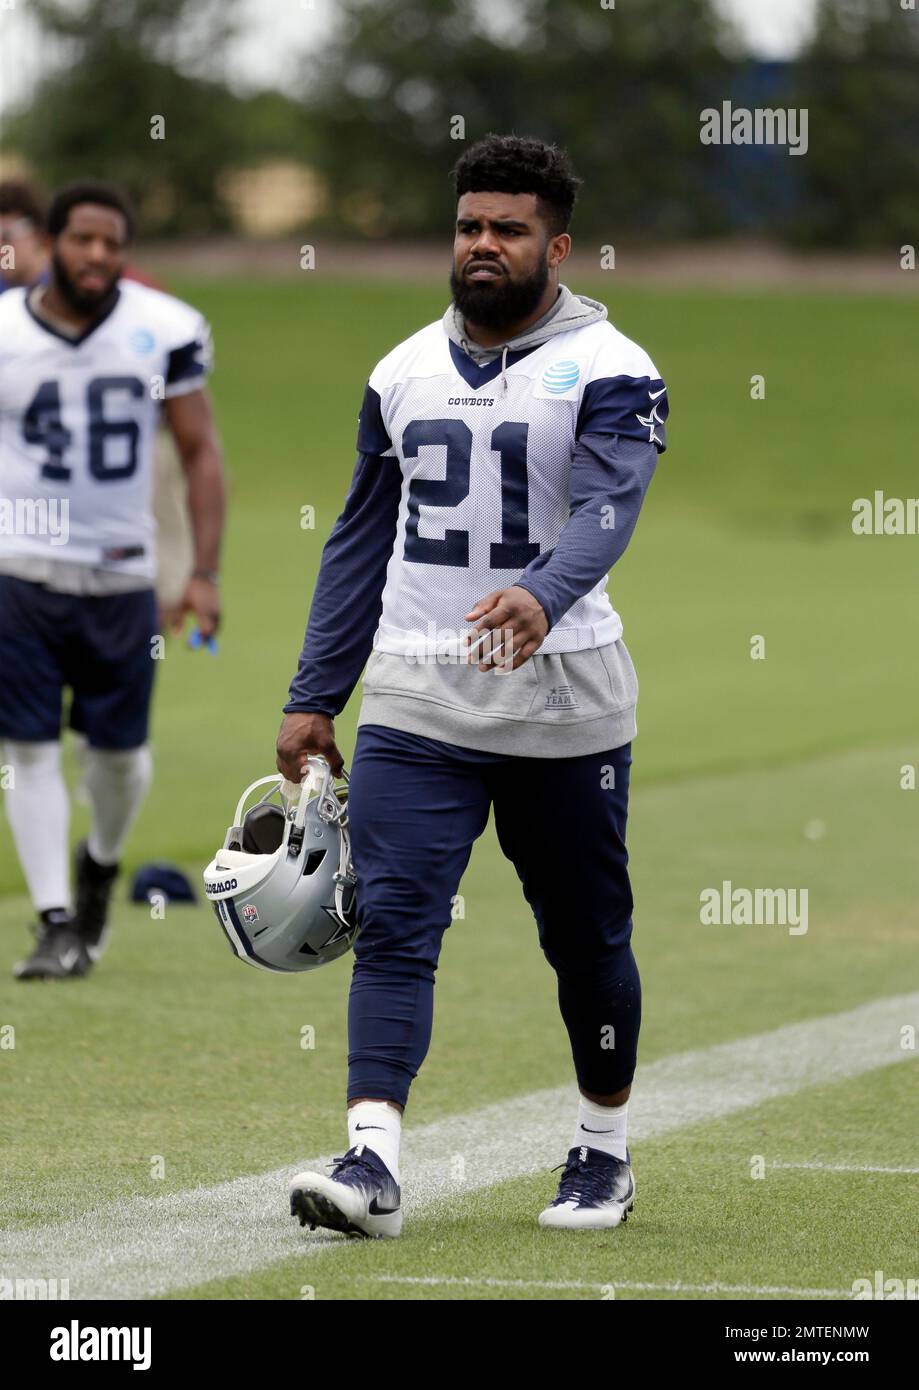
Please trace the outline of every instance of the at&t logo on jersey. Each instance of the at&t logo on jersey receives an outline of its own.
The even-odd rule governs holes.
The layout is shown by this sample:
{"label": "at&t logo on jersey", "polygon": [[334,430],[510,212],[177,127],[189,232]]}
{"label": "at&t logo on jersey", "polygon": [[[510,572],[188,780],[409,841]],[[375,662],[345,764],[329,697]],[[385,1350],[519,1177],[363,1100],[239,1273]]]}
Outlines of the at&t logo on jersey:
{"label": "at&t logo on jersey", "polygon": [[552,394],[562,395],[566,393],[576,385],[580,376],[580,369],[576,361],[570,360],[561,360],[550,365],[543,374],[541,381],[542,388]]}
{"label": "at&t logo on jersey", "polygon": [[156,341],[153,333],[145,328],[138,328],[131,333],[129,343],[134,352],[142,356],[150,354],[156,346]]}

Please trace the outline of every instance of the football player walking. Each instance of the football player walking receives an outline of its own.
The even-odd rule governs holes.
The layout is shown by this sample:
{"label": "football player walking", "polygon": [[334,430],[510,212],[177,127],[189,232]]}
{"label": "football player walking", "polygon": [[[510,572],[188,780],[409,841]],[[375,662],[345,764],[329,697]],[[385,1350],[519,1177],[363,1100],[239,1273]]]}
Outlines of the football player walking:
{"label": "football player walking", "polygon": [[515,867],[557,986],[581,1096],[557,1196],[538,1217],[542,1226],[575,1229],[614,1227],[626,1219],[636,1194],[626,1137],[640,1020],[640,981],[631,945],[633,899],[627,870],[626,821],[638,682],[605,583],[629,541],[665,439],[666,388],[649,356],[610,324],[605,305],[573,293],[558,280],[572,244],[568,229],[579,183],[564,152],[535,140],[491,135],[468,150],[454,168],[457,207],[450,308],[393,350],[374,369],[363,397],[352,486],[323,553],[300,661],[278,739],[278,767],[294,781],[307,754],[322,754],[340,771],[334,724],[367,662],[348,800],[359,922],[349,1006],[348,1150],[329,1176],[308,1171],[293,1179],[290,1205],[303,1224],[391,1237],[401,1232],[399,1147],[402,1113],[431,1038],[435,969],[461,876],[493,806],[499,844]]}
{"label": "football player walking", "polygon": [[[122,195],[106,185],[83,182],[54,196],[46,216],[52,258],[47,281],[13,288],[0,296],[0,506],[14,524],[0,527],[0,725],[7,816],[38,921],[36,949],[14,971],[19,979],[83,977],[104,949],[109,903],[123,845],[145,798],[151,775],[148,724],[157,631],[154,536],[151,506],[153,437],[162,410],[183,462],[195,548],[194,568],[173,621],[177,630],[185,613],[192,612],[203,639],[211,638],[219,623],[218,563],[224,506],[222,462],[205,385],[210,349],[209,330],[198,312],[171,296],[121,276],[134,222]],[[70,691],[69,724],[82,738],[83,783],[92,810],[89,837],[77,849],[75,905],[71,904],[68,853],[69,800],[61,766],[62,698]]]}

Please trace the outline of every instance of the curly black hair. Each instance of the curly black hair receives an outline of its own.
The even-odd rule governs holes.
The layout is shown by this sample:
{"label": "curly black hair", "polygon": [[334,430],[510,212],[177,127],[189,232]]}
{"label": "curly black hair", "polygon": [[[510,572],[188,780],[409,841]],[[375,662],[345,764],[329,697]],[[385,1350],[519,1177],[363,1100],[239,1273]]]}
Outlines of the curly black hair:
{"label": "curly black hair", "polygon": [[125,220],[128,241],[133,240],[136,223],[134,211],[126,196],[111,184],[95,181],[82,181],[58,190],[52,197],[47,214],[47,230],[54,239],[63,231],[68,222],[70,213],[74,207],[86,203],[109,207],[121,213]]}
{"label": "curly black hair", "polygon": [[566,151],[538,139],[489,133],[463,153],[451,171],[457,200],[466,192],[485,192],[530,193],[538,196],[551,236],[567,232],[581,180],[575,173]]}

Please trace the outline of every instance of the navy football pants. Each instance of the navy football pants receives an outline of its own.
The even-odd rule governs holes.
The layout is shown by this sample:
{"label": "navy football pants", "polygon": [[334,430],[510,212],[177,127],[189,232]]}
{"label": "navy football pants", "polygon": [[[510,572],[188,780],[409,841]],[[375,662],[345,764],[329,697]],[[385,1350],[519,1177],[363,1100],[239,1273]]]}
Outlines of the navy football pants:
{"label": "navy football pants", "polygon": [[557,974],[559,1006],[569,1035],[577,1079],[582,1091],[613,1095],[633,1080],[640,1020],[640,980],[630,945],[632,905],[625,841],[631,745],[607,752],[566,759],[540,759],[481,752],[377,725],[358,728],[349,797],[359,930],[349,1002],[349,1100],[364,1096],[406,1103],[410,1085],[428,1051],[432,1027],[434,978],[444,930],[450,925],[452,903],[475,841],[485,828],[492,804],[500,847],[515,867],[535,919],[542,951]]}

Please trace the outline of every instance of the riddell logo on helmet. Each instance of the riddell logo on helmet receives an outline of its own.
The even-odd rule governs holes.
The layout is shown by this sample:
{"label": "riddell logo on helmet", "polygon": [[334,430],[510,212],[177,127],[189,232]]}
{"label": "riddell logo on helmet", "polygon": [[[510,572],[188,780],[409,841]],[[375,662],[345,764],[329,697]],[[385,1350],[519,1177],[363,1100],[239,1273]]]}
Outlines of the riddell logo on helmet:
{"label": "riddell logo on helmet", "polygon": [[234,890],[239,886],[236,877],[211,884],[205,883],[206,894],[213,895]]}

